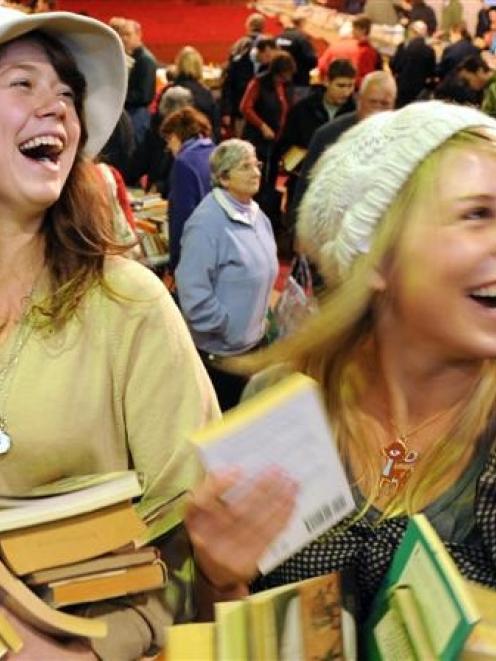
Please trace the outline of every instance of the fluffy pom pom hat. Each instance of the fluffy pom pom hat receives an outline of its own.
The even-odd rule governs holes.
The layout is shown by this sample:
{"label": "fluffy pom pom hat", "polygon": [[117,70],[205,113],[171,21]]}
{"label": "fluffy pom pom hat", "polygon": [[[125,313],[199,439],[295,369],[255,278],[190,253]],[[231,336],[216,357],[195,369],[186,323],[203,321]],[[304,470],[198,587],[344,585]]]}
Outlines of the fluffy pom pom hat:
{"label": "fluffy pom pom hat", "polygon": [[97,20],[69,12],[50,12],[35,14],[28,14],[12,8],[0,7],[0,45],[37,30],[55,38],[61,42],[73,56],[79,70],[85,78],[87,86],[86,96],[84,102],[84,112],[88,135],[85,151],[89,156],[94,156],[100,151],[110,136],[122,112],[127,88],[127,74],[123,47],[117,34],[109,27]]}
{"label": "fluffy pom pom hat", "polygon": [[382,112],[365,119],[349,130],[332,146],[325,151],[314,168],[310,184],[299,208],[297,231],[302,248],[317,265],[324,276],[331,274],[343,278],[357,257],[368,252],[376,226],[400,190],[423,159],[452,136],[465,129],[487,129],[496,136],[496,120],[472,108],[447,104],[439,101],[427,101],[410,104],[401,110]]}

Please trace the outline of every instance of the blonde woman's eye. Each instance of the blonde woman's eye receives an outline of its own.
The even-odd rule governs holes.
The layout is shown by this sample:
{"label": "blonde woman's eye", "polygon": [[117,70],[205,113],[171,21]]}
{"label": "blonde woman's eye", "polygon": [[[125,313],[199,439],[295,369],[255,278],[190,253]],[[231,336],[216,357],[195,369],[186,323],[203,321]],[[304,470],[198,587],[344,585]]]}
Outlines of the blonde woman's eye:
{"label": "blonde woman's eye", "polygon": [[462,216],[462,220],[472,220],[477,221],[489,219],[493,216],[493,211],[490,207],[484,206],[478,206],[480,207],[475,207],[464,212]]}

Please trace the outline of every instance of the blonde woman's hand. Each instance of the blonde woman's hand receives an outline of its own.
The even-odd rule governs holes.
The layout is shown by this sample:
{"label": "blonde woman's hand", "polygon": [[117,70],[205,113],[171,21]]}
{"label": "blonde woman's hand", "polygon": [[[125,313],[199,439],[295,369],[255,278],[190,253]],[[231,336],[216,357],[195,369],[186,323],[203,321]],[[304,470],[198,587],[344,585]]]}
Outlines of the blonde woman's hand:
{"label": "blonde woman's hand", "polygon": [[243,495],[238,498],[226,500],[225,495],[231,488],[242,484],[242,472],[237,470],[208,475],[192,496],[186,512],[185,523],[195,549],[196,560],[207,579],[216,587],[222,590],[237,584],[249,582],[257,575],[257,562],[269,545],[285,527],[294,509],[297,486],[287,475],[276,469],[270,469],[245,488],[243,484]]}

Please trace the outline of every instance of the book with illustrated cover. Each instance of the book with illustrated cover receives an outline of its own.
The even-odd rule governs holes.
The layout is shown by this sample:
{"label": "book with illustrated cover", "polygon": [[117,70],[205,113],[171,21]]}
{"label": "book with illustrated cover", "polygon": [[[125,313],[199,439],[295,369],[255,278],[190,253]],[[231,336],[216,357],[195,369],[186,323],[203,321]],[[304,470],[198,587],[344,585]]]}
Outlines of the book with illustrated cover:
{"label": "book with illustrated cover", "polygon": [[373,604],[370,616],[366,624],[364,640],[367,658],[391,661],[398,659],[413,660],[429,658],[447,661],[457,658],[474,659],[475,649],[490,649],[496,641],[496,591],[476,585],[463,578],[446,548],[425,516],[420,514],[413,516],[402,541],[395,554],[390,568]]}
{"label": "book with illustrated cover", "polygon": [[[333,659],[356,661],[357,654],[352,582],[349,577],[336,572],[327,575],[316,577],[262,591],[240,600],[215,604],[215,622],[208,627],[203,624],[175,625],[165,631],[168,642],[166,650],[167,661],[196,661],[207,659],[218,661],[327,661]],[[209,649],[206,655],[202,655],[202,645]]]}
{"label": "book with illustrated cover", "polygon": [[213,422],[194,434],[192,440],[197,445],[203,462],[208,470],[215,471],[238,465],[243,471],[243,482],[226,494],[226,498],[242,498],[244,490],[256,476],[271,467],[279,467],[298,483],[295,511],[286,528],[271,545],[257,565],[262,573],[268,572],[351,513],[355,507],[349,484],[338,454],[318,385],[314,380],[301,374],[293,374],[270,388],[264,390],[225,414],[222,420]]}

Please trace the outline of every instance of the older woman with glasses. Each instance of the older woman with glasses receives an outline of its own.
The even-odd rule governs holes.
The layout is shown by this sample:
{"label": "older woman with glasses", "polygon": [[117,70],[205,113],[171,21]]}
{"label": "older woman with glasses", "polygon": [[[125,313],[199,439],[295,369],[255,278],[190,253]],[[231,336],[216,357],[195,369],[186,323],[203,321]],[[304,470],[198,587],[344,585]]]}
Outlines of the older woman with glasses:
{"label": "older woman with glasses", "polygon": [[236,406],[246,381],[245,377],[225,373],[221,368],[222,358],[246,353],[264,344],[269,299],[278,269],[277,252],[270,221],[253,199],[259,188],[261,175],[254,147],[246,141],[231,138],[215,148],[210,158],[211,173],[214,189],[202,201],[185,224],[182,239],[180,261],[175,273],[181,308],[189,326],[195,343],[212,380],[222,411]]}

